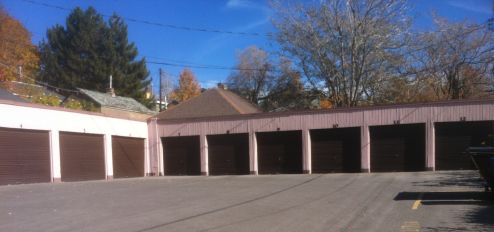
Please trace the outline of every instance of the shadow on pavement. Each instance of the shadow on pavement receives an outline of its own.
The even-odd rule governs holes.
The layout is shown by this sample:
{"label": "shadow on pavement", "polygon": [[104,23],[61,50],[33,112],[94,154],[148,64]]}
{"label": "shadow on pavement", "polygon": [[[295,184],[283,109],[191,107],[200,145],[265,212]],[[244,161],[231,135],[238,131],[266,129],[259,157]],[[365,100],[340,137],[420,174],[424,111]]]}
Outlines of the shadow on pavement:
{"label": "shadow on pavement", "polygon": [[467,171],[442,172],[434,173],[437,177],[432,180],[416,182],[411,182],[414,186],[437,187],[475,187],[477,188],[485,186],[485,182],[479,175],[478,171],[472,170]]}
{"label": "shadow on pavement", "polygon": [[491,195],[489,193],[478,191],[464,191],[462,192],[401,192],[397,194],[394,199],[395,201],[406,200],[422,200],[422,204],[437,202],[447,202],[464,201],[462,202],[479,201],[488,204],[494,203],[491,199]]}
{"label": "shadow on pavement", "polygon": [[[410,200],[409,201],[421,200],[421,204],[430,206],[453,205],[460,205],[469,206],[465,212],[457,220],[466,223],[466,228],[461,227],[457,228],[442,227],[438,228],[423,228],[424,230],[439,231],[492,231],[494,228],[494,194],[483,190],[486,183],[480,176],[477,170],[469,170],[467,171],[452,171],[438,172],[434,173],[435,177],[431,180],[427,180],[418,182],[413,182],[413,186],[428,187],[435,187],[440,191],[435,192],[401,192],[396,195],[394,201]],[[471,189],[471,191],[441,191],[441,187],[452,188],[457,187]]]}
{"label": "shadow on pavement", "polygon": [[[410,201],[421,200],[421,204],[433,206],[442,205],[468,205],[475,206],[466,212],[462,217],[462,220],[467,223],[475,224],[481,226],[478,228],[488,228],[492,229],[494,226],[494,196],[492,193],[479,191],[463,191],[461,192],[401,192],[396,195],[394,199],[396,201]],[[433,231],[456,231],[463,230],[462,228],[434,228]]]}
{"label": "shadow on pavement", "polygon": [[[485,229],[494,227],[494,195],[491,193],[479,191],[470,191],[468,192],[401,192],[397,194],[393,200],[398,201],[410,201],[421,200],[422,205],[436,206],[443,205],[468,205],[475,206],[470,210],[466,211],[465,215],[462,216],[462,220],[467,223],[477,225],[480,232]],[[462,231],[465,229],[459,228],[428,228],[434,231]]]}
{"label": "shadow on pavement", "polygon": [[486,205],[476,208],[476,209],[469,212],[465,215],[465,218],[467,222],[472,223],[491,226],[492,227],[494,227],[494,205],[492,204],[490,205]]}

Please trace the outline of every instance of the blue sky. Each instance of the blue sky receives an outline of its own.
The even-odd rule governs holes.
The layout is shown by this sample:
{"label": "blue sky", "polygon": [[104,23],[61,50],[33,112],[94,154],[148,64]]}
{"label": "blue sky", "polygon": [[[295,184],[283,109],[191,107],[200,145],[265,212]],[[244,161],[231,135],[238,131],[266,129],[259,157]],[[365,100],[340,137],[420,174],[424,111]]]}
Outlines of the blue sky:
{"label": "blue sky", "polygon": [[[261,33],[274,32],[270,19],[272,12],[269,7],[268,1],[261,0],[154,0],[35,0],[34,1],[70,8],[79,6],[84,9],[90,6],[95,7],[98,12],[109,15],[114,12],[125,18],[132,18],[154,22],[183,26],[230,31]],[[136,43],[140,56],[145,56],[150,61],[177,63],[190,62],[191,65],[214,65],[234,67],[238,52],[251,45],[255,45],[269,51],[277,51],[277,44],[265,36],[250,36],[180,30],[149,25],[127,21],[129,32],[129,40]],[[430,13],[434,11],[438,14],[453,20],[469,20],[477,22],[485,22],[492,14],[492,0],[410,0],[412,7],[412,15],[415,19],[414,29],[419,30],[426,30],[432,28]],[[69,12],[29,3],[22,0],[0,0],[0,4],[14,17],[20,20],[33,35],[32,41],[36,44],[45,37],[46,30],[56,24],[64,25]],[[231,71],[227,70],[220,70],[192,68],[202,87],[212,87],[218,82],[225,80]],[[158,71],[160,67],[176,78],[183,67],[175,67],[152,64],[148,64],[154,87],[158,86]]]}

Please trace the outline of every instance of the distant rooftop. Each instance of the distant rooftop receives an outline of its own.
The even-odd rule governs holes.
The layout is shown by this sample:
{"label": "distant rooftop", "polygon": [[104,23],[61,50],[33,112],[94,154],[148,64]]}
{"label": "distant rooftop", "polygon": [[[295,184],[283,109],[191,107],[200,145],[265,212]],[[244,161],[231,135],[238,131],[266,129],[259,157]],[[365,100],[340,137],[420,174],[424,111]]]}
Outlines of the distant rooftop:
{"label": "distant rooftop", "polygon": [[8,85],[8,89],[12,92],[17,93],[14,95],[19,95],[26,98],[30,98],[34,96],[40,96],[42,95],[47,96],[51,96],[56,97],[63,100],[63,96],[56,91],[48,89],[46,86],[38,85],[39,84],[21,82],[15,81],[11,81]]}
{"label": "distant rooftop", "polygon": [[219,88],[215,88],[213,89],[209,89],[198,96],[190,99],[172,108],[162,112],[156,116],[160,119],[176,119],[191,118],[210,117],[219,116],[236,115],[258,113],[262,112],[260,109],[253,105],[245,99],[235,94],[230,91]]}
{"label": "distant rooftop", "polygon": [[155,112],[150,110],[143,105],[132,98],[119,96],[111,96],[110,94],[84,89],[79,88],[79,91],[87,96],[96,102],[100,105],[106,107],[114,108],[141,113],[150,114],[154,114]]}

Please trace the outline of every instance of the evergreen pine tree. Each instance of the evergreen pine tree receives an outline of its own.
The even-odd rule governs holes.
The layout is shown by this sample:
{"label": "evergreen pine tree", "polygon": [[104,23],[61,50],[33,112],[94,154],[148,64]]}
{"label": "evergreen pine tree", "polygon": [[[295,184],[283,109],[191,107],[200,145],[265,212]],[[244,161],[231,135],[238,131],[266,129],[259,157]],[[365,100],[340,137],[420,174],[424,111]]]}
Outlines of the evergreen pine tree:
{"label": "evergreen pine tree", "polygon": [[119,16],[113,15],[107,24],[94,8],[90,7],[85,12],[80,8],[74,9],[67,18],[65,27],[57,25],[47,31],[47,41],[43,41],[40,46],[41,62],[41,68],[40,79],[52,85],[64,88],[83,88],[103,92],[108,88],[109,76],[113,75],[113,85],[117,95],[131,97],[148,106],[152,104],[151,100],[145,98],[145,87],[150,84],[149,75],[144,59],[136,60],[138,52],[136,46],[128,41],[127,26]]}

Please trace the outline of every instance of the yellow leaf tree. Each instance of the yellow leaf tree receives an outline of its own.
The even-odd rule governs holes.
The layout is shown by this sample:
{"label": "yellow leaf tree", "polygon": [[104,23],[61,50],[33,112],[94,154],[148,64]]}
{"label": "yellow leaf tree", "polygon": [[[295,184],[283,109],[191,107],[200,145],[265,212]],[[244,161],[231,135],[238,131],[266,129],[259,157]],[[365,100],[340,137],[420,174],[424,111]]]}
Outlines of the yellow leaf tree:
{"label": "yellow leaf tree", "polygon": [[[0,6],[0,82],[17,80],[25,82],[34,82],[33,77],[39,67],[39,56],[36,47],[31,42],[31,35],[29,32],[19,21],[12,17]],[[19,80],[19,66],[22,67],[23,80]]]}
{"label": "yellow leaf tree", "polygon": [[201,88],[195,77],[194,73],[189,69],[185,68],[181,73],[179,79],[179,84],[177,88],[170,94],[170,99],[175,100],[179,102],[182,102],[187,100],[193,97],[200,95],[201,91]]}

